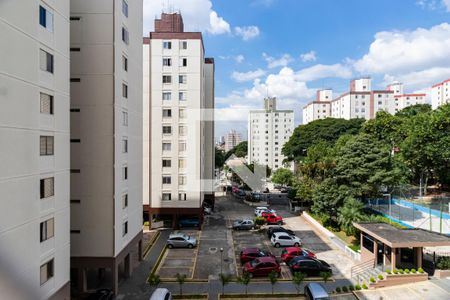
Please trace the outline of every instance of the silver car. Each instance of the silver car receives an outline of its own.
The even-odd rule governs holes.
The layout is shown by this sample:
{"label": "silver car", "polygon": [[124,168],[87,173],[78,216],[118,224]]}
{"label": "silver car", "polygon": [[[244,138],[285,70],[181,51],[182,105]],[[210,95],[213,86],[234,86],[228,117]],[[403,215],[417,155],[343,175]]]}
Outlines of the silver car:
{"label": "silver car", "polygon": [[167,247],[171,249],[174,248],[191,248],[196,247],[197,243],[196,239],[183,233],[178,233],[174,234],[171,234],[168,239],[167,242]]}

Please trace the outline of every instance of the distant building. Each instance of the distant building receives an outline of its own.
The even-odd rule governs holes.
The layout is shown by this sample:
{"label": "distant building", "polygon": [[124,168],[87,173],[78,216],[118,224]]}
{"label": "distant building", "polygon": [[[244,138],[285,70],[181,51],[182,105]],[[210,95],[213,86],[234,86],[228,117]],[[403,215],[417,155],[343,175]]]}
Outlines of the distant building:
{"label": "distant building", "polygon": [[315,120],[329,118],[327,117],[349,119],[356,118],[373,119],[378,111],[385,111],[394,114],[404,108],[413,105],[426,103],[426,94],[403,94],[403,84],[399,83],[394,83],[388,86],[386,90],[372,90],[371,85],[371,79],[367,77],[363,78],[357,79],[350,81],[350,90],[336,98],[332,99],[332,89],[319,90],[315,100],[307,104],[303,109],[303,124],[307,124]]}
{"label": "distant building", "polygon": [[269,166],[272,170],[281,169],[284,157],[281,152],[283,145],[288,141],[294,130],[294,114],[293,110],[276,110],[276,98],[264,98],[264,109],[260,110],[251,110],[249,114],[248,123],[248,161]]}
{"label": "distant building", "polygon": [[241,134],[234,130],[231,130],[230,132],[226,134],[225,139],[225,145],[224,149],[225,151],[229,151],[238,145],[242,140]]}
{"label": "distant building", "polygon": [[433,85],[432,88],[431,96],[432,102],[432,108],[435,109],[444,104],[449,103],[450,103],[450,79],[447,79],[440,83]]}

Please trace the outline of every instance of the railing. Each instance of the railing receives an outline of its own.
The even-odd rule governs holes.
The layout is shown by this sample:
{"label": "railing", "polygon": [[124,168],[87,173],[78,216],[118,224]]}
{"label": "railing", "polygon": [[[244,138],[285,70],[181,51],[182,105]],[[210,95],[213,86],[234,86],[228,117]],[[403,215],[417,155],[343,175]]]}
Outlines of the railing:
{"label": "railing", "polygon": [[360,264],[356,265],[351,268],[351,278],[355,278],[354,277],[363,273],[370,269],[373,269],[375,266],[375,259],[371,259],[371,260],[364,262]]}

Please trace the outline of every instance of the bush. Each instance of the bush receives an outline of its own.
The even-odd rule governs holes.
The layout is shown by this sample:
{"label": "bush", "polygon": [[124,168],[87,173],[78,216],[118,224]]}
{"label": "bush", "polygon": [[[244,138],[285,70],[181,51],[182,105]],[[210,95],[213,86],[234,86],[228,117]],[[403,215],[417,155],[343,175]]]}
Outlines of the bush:
{"label": "bush", "polygon": [[370,281],[371,283],[375,283],[376,281],[374,277],[370,277]]}
{"label": "bush", "polygon": [[398,270],[396,269],[394,269],[392,273],[394,274],[398,274]]}
{"label": "bush", "polygon": [[356,288],[352,285],[348,285],[350,286],[348,287],[350,291],[354,291],[355,289]]}
{"label": "bush", "polygon": [[379,280],[383,280],[385,278],[380,274],[379,273],[378,278]]}
{"label": "bush", "polygon": [[146,221],[142,224],[145,226],[149,226],[149,221]]}
{"label": "bush", "polygon": [[392,274],[393,273],[389,270],[386,270],[387,275],[388,274]]}
{"label": "bush", "polygon": [[404,274],[404,270],[400,269],[398,271],[399,274]]}
{"label": "bush", "polygon": [[348,288],[345,286],[343,286],[342,289],[343,292],[348,292]]}
{"label": "bush", "polygon": [[417,272],[416,269],[412,268],[414,269],[411,269],[411,273],[416,273]]}
{"label": "bush", "polygon": [[355,288],[357,291],[361,290],[361,287],[358,283],[356,286],[355,284]]}
{"label": "bush", "polygon": [[341,292],[341,288],[340,287],[336,287],[336,292],[339,293]]}
{"label": "bush", "polygon": [[410,270],[409,269],[405,269],[404,272],[405,274],[409,274],[410,272]]}
{"label": "bush", "polygon": [[364,289],[368,289],[368,286],[364,283],[363,285],[362,283],[362,288]]}
{"label": "bush", "polygon": [[422,274],[423,272],[424,274],[424,272],[423,268],[418,268],[418,272]]}
{"label": "bush", "polygon": [[255,220],[255,225],[264,225],[265,223],[265,219],[262,217],[256,217]]}
{"label": "bush", "polygon": [[450,269],[450,257],[442,257],[440,258],[439,258],[437,263],[436,266],[437,268],[442,270],[446,270]]}

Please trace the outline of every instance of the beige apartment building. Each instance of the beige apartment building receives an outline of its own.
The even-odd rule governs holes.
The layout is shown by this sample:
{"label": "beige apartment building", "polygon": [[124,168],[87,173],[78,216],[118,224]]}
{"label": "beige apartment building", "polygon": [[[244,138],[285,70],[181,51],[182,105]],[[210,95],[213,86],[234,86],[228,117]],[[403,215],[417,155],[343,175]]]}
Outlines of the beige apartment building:
{"label": "beige apartment building", "polygon": [[2,206],[0,210],[0,299],[70,299],[69,273],[70,245],[69,222],[69,165],[70,161],[69,132],[69,0],[53,1],[28,0],[30,1],[0,1],[0,52],[3,56],[0,60],[0,131],[0,189]]}
{"label": "beige apartment building", "polygon": [[203,40],[201,32],[185,32],[182,17],[180,13],[162,14],[160,19],[155,19],[155,31],[143,39],[144,59],[144,170],[144,211],[150,220],[161,219],[175,226],[178,219],[183,216],[195,216],[202,219],[204,202],[214,204],[214,195],[212,181],[214,177],[214,59],[205,57]]}
{"label": "beige apartment building", "polygon": [[70,106],[71,134],[70,138],[71,146],[70,204],[71,214],[70,230],[71,236],[71,279],[73,289],[77,292],[94,289],[100,286],[112,288],[117,294],[119,278],[130,276],[136,256],[140,261],[142,246],[142,110],[142,0],[100,0],[92,1],[72,0],[70,8],[70,48],[71,70],[70,79],[71,97]]}

